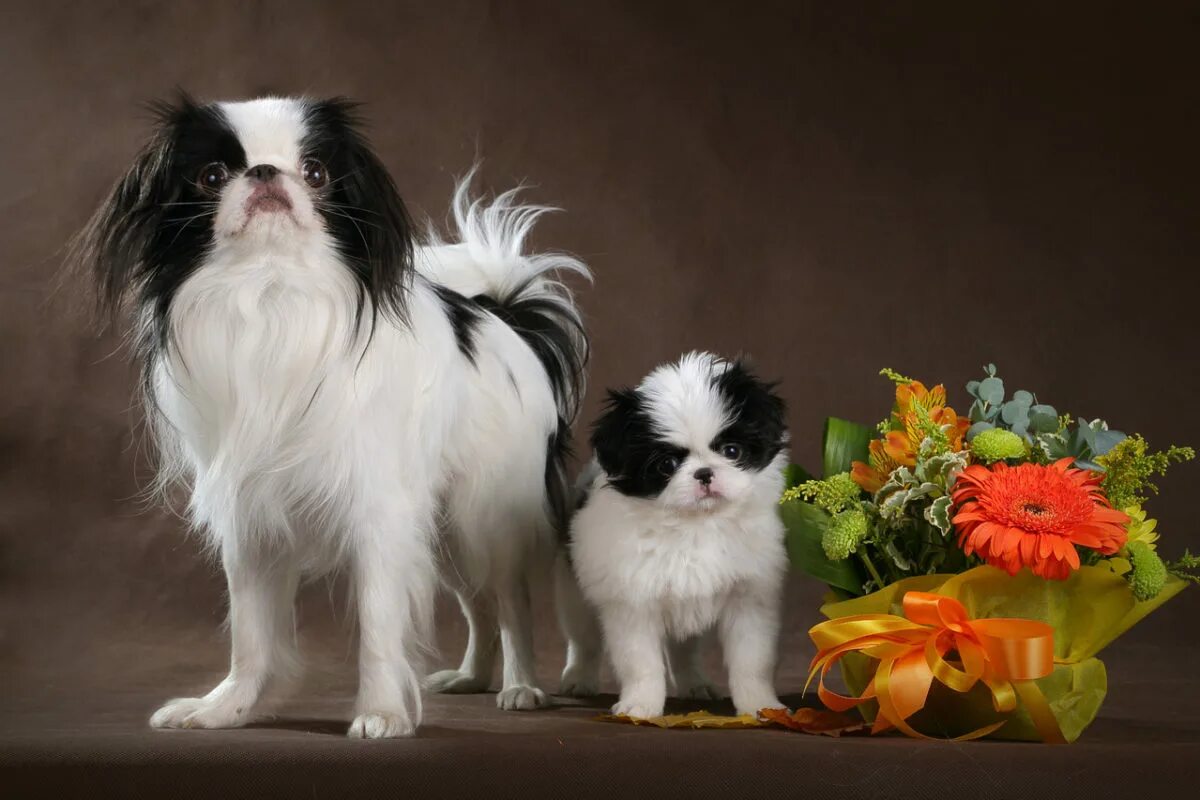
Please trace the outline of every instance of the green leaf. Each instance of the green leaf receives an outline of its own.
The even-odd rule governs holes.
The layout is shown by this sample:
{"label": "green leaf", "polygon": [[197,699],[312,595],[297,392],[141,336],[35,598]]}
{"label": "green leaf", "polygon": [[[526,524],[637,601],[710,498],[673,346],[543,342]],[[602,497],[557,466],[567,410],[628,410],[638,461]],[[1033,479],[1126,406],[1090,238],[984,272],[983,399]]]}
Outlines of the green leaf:
{"label": "green leaf", "polygon": [[823,439],[823,476],[827,478],[840,473],[849,472],[854,461],[867,462],[869,443],[873,436],[872,429],[852,422],[834,417],[830,417],[826,420]]}
{"label": "green leaf", "polygon": [[792,564],[807,574],[833,587],[857,596],[861,596],[864,579],[859,572],[855,562],[849,559],[841,561],[832,561],[825,554],[821,544],[822,536],[831,519],[826,513],[809,503],[797,499],[780,505],[780,515],[786,530],[786,546]]}
{"label": "green leaf", "polygon": [[1052,406],[1044,405],[1037,405],[1030,408],[1029,419],[1029,429],[1035,433],[1052,433],[1056,431],[1058,427],[1058,415],[1056,410]]}
{"label": "green leaf", "polygon": [[799,464],[791,463],[786,467],[784,472],[785,478],[785,489],[789,489],[813,479],[813,476]]}
{"label": "green leaf", "polygon": [[1003,381],[995,377],[990,377],[981,382],[979,389],[979,394],[980,398],[990,405],[999,405],[1003,402],[1005,393]]}

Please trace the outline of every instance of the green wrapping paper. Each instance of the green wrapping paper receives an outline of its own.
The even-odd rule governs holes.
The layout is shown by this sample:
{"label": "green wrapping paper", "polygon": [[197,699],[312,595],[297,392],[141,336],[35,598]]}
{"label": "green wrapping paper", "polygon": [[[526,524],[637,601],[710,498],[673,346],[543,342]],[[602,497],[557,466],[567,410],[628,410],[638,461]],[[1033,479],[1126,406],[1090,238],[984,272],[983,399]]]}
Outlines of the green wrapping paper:
{"label": "green wrapping paper", "polygon": [[[1037,681],[1067,741],[1073,743],[1094,720],[1107,693],[1107,672],[1096,654],[1140,620],[1181,591],[1187,583],[1171,576],[1158,596],[1150,600],[1137,602],[1124,579],[1101,567],[1082,567],[1064,581],[1048,581],[1025,571],[1014,577],[987,565],[956,575],[927,575],[902,580],[864,597],[822,605],[821,612],[830,619],[863,614],[903,614],[901,603],[906,591],[922,591],[952,597],[964,604],[971,619],[1009,617],[1042,621],[1054,628],[1055,671]],[[999,721],[988,691],[981,685],[962,695],[935,682],[925,707],[908,721],[915,729],[929,736],[954,736]],[[845,683],[852,694],[859,695],[871,679],[876,661],[857,653],[849,653],[839,661]],[[1028,715],[1019,707],[990,738],[1026,741],[1040,741]],[[867,721],[873,721],[877,707],[873,700],[859,707]]]}

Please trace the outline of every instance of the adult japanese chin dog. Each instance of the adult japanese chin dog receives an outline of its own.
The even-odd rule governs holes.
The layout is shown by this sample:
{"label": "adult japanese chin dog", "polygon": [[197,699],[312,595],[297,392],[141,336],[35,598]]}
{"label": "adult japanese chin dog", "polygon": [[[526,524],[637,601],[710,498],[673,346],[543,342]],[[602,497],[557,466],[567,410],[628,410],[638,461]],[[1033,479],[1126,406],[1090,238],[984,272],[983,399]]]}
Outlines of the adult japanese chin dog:
{"label": "adult japanese chin dog", "polygon": [[350,102],[276,98],[202,105],[185,98],[158,107],[158,130],[79,238],[74,257],[94,270],[108,307],[131,307],[149,422],[161,457],[160,485],[183,481],[190,489],[189,516],[218,553],[228,581],[232,655],[228,676],[203,697],[171,700],[152,715],[151,726],[167,728],[226,728],[253,720],[267,685],[295,669],[293,603],[299,580],[345,567],[351,574],[360,635],[358,704],[349,735],[370,738],[412,735],[422,719],[420,654],[430,645],[435,590],[441,575],[453,585],[470,624],[470,643],[461,668],[428,676],[427,687],[443,692],[484,691],[490,683],[497,640],[503,651],[502,709],[530,709],[546,703],[535,683],[527,574],[541,553],[552,552],[565,515],[564,458],[580,395],[587,344],[579,312],[556,272],[588,273],[581,262],[560,254],[524,255],[522,242],[544,207],[516,206],[511,191],[487,205],[468,197],[469,176],[455,190],[456,240],[418,243],[392,180],[361,134]]}
{"label": "adult japanese chin dog", "polygon": [[784,405],[769,385],[755,377],[744,363],[693,352],[650,373],[637,388],[613,392],[591,435],[596,460],[580,481],[579,508],[570,525],[570,561],[577,585],[564,559],[557,574],[560,616],[570,646],[561,690],[567,694],[594,694],[602,648],[605,643],[621,689],[614,713],[650,718],[662,714],[670,677],[674,696],[713,699],[717,693],[702,673],[697,652],[701,635],[715,626],[723,646],[733,704],[743,715],[781,705],[773,687],[782,587],[787,567],[783,528],[777,509],[787,461]]}

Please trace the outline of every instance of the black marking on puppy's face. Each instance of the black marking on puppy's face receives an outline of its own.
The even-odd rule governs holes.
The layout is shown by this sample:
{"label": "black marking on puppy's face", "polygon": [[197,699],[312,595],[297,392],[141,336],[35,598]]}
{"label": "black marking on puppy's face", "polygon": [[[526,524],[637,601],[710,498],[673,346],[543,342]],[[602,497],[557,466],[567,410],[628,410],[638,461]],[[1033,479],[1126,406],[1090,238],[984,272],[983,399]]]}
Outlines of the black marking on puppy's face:
{"label": "black marking on puppy's face", "polygon": [[624,495],[648,498],[655,497],[663,491],[688,453],[686,449],[661,440],[654,432],[651,418],[642,403],[642,399],[635,390],[626,389],[619,391],[610,391],[605,410],[594,426],[591,441],[596,457],[608,477],[609,484]]}
{"label": "black marking on puppy's face", "polygon": [[140,345],[143,350],[165,344],[167,314],[179,286],[201,265],[211,246],[220,188],[202,187],[198,181],[208,165],[220,165],[231,173],[246,168],[246,158],[242,146],[218,106],[196,104],[189,96],[181,93],[175,103],[162,102],[151,105],[157,119],[157,130],[73,245],[70,260],[93,271],[98,285],[100,306],[110,314],[115,313],[127,297],[132,296],[140,307],[150,310],[150,324]]}
{"label": "black marking on puppy's face", "polygon": [[359,315],[367,308],[372,316],[382,311],[399,319],[404,319],[404,300],[412,272],[413,244],[412,226],[406,210],[390,176],[363,136],[356,104],[343,97],[308,104],[305,119],[307,133],[302,144],[302,159],[316,159],[324,166],[328,182],[314,194],[315,205],[359,287]]}
{"label": "black marking on puppy's face", "polygon": [[765,382],[754,376],[741,360],[730,363],[725,371],[713,378],[713,387],[720,395],[733,420],[719,433],[710,446],[716,453],[722,453],[727,446],[733,445],[736,449],[729,451],[739,468],[760,471],[766,468],[782,449],[786,441],[785,404],[774,391],[775,384]]}

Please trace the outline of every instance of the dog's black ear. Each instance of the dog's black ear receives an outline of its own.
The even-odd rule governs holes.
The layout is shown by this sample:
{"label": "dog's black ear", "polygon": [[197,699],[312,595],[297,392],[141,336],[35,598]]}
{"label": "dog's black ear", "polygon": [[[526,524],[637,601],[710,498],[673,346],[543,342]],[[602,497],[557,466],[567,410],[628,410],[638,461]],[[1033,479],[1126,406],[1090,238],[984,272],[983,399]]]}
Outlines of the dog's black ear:
{"label": "dog's black ear", "polygon": [[604,410],[594,425],[591,436],[591,443],[595,455],[600,465],[610,477],[620,476],[625,470],[625,455],[629,450],[630,438],[636,434],[638,419],[641,414],[640,404],[636,392],[630,388],[620,390],[609,390]]}
{"label": "dog's black ear", "polygon": [[159,117],[154,135],[137,155],[131,167],[112,189],[105,200],[72,243],[67,262],[72,268],[91,273],[96,289],[99,309],[110,317],[118,311],[127,295],[145,279],[148,268],[149,249],[177,190],[172,181],[171,123],[164,106],[158,106]]}
{"label": "dog's black ear", "polygon": [[360,316],[364,311],[373,317],[381,311],[404,319],[406,290],[412,274],[414,236],[410,218],[390,176],[363,136],[356,104],[342,97],[309,104],[306,117],[308,131],[304,143],[305,156],[317,158],[325,164],[329,178],[327,194],[317,207],[360,287]]}

